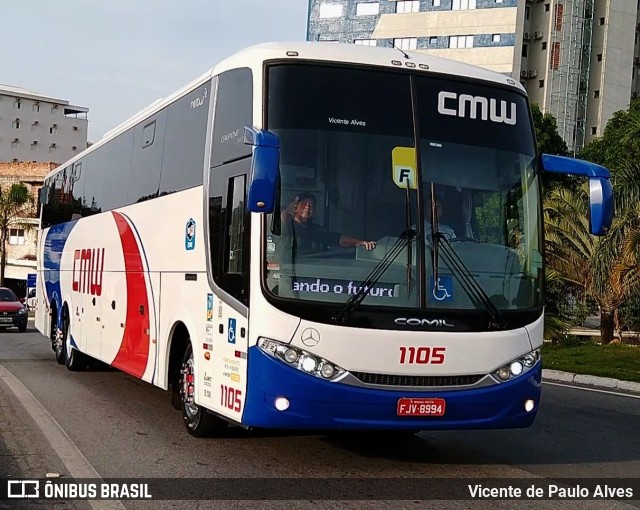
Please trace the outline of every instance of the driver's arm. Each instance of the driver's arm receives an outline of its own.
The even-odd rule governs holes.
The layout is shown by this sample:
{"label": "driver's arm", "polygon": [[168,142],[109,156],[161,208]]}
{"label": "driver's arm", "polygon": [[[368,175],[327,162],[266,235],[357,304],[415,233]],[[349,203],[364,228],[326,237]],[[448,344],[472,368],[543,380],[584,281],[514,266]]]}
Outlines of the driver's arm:
{"label": "driver's arm", "polygon": [[355,247],[362,246],[369,250],[373,250],[376,245],[376,241],[370,241],[362,240],[348,236],[342,235],[339,240],[340,247]]}

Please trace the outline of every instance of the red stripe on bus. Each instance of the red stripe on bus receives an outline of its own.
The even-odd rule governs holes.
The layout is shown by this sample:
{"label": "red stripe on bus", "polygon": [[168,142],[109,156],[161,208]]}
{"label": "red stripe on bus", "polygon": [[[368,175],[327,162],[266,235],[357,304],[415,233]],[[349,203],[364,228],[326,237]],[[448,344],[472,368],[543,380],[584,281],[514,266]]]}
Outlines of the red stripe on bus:
{"label": "red stripe on bus", "polygon": [[122,341],[119,351],[112,363],[113,366],[141,379],[145,371],[149,359],[150,336],[149,305],[144,268],[140,251],[136,238],[130,225],[120,213],[112,212],[117,225],[121,241],[125,263],[127,295],[127,305],[125,327]]}

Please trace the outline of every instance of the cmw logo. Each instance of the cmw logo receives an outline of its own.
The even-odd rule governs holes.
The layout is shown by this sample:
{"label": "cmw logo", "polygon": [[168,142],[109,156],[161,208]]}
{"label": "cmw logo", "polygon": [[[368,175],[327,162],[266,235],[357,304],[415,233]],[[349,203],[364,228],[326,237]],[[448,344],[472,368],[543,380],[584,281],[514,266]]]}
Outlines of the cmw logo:
{"label": "cmw logo", "polygon": [[[500,101],[500,115],[498,112],[498,101],[493,98],[489,99],[481,96],[473,96],[466,94],[459,95],[453,92],[440,91],[438,98],[438,112],[444,115],[461,117],[462,118],[468,117],[474,119],[478,119],[478,110],[480,110],[480,119],[484,121],[489,120],[496,123],[504,123],[508,125],[516,125],[516,103],[510,102],[510,114],[507,112],[508,108],[507,101]],[[467,115],[467,106],[469,106],[469,111]]]}

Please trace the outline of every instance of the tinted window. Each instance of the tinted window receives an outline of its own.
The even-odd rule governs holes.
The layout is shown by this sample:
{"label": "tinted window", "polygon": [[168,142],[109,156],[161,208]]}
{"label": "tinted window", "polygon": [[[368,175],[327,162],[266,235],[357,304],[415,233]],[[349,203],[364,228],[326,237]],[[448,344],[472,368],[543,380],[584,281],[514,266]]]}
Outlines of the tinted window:
{"label": "tinted window", "polygon": [[49,194],[48,204],[45,205],[43,216],[43,227],[66,222],[71,220],[72,212],[72,202],[73,198],[71,178],[71,166],[61,170],[49,180],[51,188]]}
{"label": "tinted window", "polygon": [[162,111],[135,128],[132,167],[129,177],[127,196],[129,205],[158,197],[163,154],[163,143],[166,119],[166,110]]}
{"label": "tinted window", "polygon": [[246,175],[240,175],[229,179],[228,205],[227,209],[230,213],[227,241],[227,250],[228,255],[226,272],[230,274],[242,274],[244,269],[243,259],[244,247],[244,228],[246,212],[245,211],[245,201]]}
{"label": "tinted window", "polygon": [[534,156],[535,152],[526,97],[509,90],[473,83],[459,82],[429,77],[420,77],[416,80],[418,95],[418,106],[421,138],[443,142],[464,143],[468,145],[510,151]]}
{"label": "tinted window", "polygon": [[211,165],[213,167],[251,154],[251,147],[244,144],[244,127],[253,125],[252,117],[253,87],[251,69],[243,68],[226,72],[219,76],[214,119],[213,141]]}
{"label": "tinted window", "polygon": [[80,161],[75,163],[71,174],[73,202],[72,207],[72,219],[76,219],[82,216],[84,201],[84,195],[83,197],[85,179],[85,175],[82,161]]}
{"label": "tinted window", "polygon": [[156,120],[144,126],[143,130],[142,141],[143,145],[141,146],[144,148],[148,147],[153,144],[155,138]]}
{"label": "tinted window", "polygon": [[[204,160],[208,114],[211,91],[211,84],[207,83],[173,104],[167,109],[166,132],[164,139],[164,148],[160,186],[160,194],[168,194],[203,184],[204,166]],[[156,130],[156,140],[159,132]]]}
{"label": "tinted window", "polygon": [[82,158],[83,163],[82,168],[82,172],[84,177],[83,200],[82,216],[88,216],[102,212],[103,208],[102,209],[104,190],[104,165],[99,164],[100,158],[99,151],[95,151]]}
{"label": "tinted window", "polygon": [[48,189],[48,193],[44,198],[47,203],[43,204],[42,209],[42,218],[41,220],[42,228],[45,228],[53,224],[54,220],[54,213],[52,205],[53,188],[55,180],[52,176],[52,178],[45,179],[44,184]]}
{"label": "tinted window", "polygon": [[250,170],[251,162],[250,157],[245,159],[227,164],[212,171],[210,183],[209,198],[210,214],[209,219],[212,273],[216,282],[221,288],[244,304],[248,305],[249,245],[249,214],[245,208],[246,185],[246,176]]}
{"label": "tinted window", "polygon": [[[411,174],[402,172],[415,164],[414,123],[409,75],[379,70],[320,67],[303,65],[281,65],[268,69],[267,127],[279,137],[281,145],[279,190],[281,197],[280,205],[267,221],[269,228],[266,233],[267,287],[277,296],[295,299],[342,303],[355,294],[358,283],[364,281],[408,228],[417,222],[417,197],[415,186],[406,191]],[[410,260],[405,250],[381,277],[374,292],[365,298],[364,305],[415,307],[418,303],[417,267],[415,254]],[[354,245],[364,240],[378,242],[372,251]]]}
{"label": "tinted window", "polygon": [[96,150],[98,157],[96,164],[98,168],[98,173],[103,173],[105,177],[104,182],[104,189],[103,210],[109,210],[121,207],[127,204],[127,189],[131,164],[134,135],[133,129],[130,129]]}

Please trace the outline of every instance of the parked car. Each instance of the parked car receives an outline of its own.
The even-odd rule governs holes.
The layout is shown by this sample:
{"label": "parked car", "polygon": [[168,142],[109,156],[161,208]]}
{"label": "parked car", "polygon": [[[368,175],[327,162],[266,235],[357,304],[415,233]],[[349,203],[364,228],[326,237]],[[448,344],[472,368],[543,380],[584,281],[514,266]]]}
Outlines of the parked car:
{"label": "parked car", "polygon": [[20,332],[25,332],[27,328],[27,311],[25,307],[16,295],[10,288],[0,287],[0,329],[4,329],[12,327],[17,327]]}

